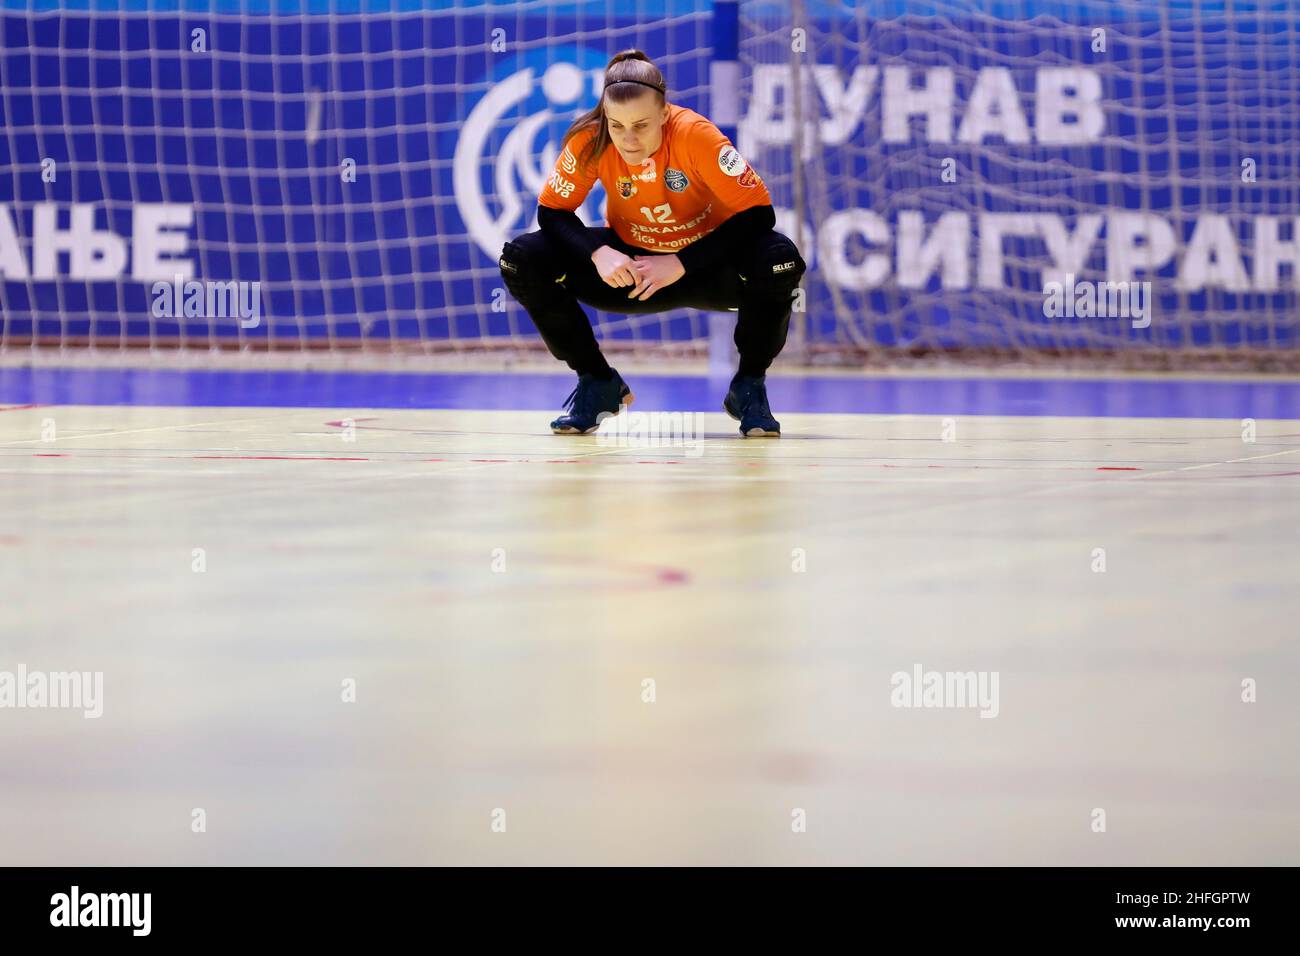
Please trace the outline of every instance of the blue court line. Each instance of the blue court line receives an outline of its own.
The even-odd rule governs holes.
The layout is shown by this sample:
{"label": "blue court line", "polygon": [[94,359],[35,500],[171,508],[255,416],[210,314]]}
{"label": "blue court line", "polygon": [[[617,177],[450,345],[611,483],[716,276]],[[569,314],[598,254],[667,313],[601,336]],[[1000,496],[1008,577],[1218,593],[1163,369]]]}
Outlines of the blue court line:
{"label": "blue court line", "polygon": [[[558,411],[576,379],[569,373],[412,373],[254,370],[247,371],[40,367],[0,367],[0,404],[138,406],[215,406],[525,410]],[[1300,380],[1189,380],[858,377],[811,377],[771,374],[767,381],[773,412],[1098,417],[1300,419]],[[637,410],[684,411],[719,411],[728,377],[630,374],[626,377],[636,396]]]}

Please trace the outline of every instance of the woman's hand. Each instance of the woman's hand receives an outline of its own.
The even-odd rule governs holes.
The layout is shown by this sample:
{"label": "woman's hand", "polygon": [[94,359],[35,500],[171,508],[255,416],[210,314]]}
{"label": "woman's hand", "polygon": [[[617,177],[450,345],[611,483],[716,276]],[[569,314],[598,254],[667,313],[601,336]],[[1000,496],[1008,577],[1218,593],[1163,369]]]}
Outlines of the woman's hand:
{"label": "woman's hand", "polygon": [[655,292],[674,283],[685,274],[685,269],[680,260],[674,253],[667,255],[636,256],[633,267],[637,278],[637,285],[627,297],[645,301]]}
{"label": "woman's hand", "polygon": [[634,269],[634,262],[630,257],[607,245],[603,245],[592,254],[592,261],[603,281],[613,287],[623,287],[636,285],[637,279]]}

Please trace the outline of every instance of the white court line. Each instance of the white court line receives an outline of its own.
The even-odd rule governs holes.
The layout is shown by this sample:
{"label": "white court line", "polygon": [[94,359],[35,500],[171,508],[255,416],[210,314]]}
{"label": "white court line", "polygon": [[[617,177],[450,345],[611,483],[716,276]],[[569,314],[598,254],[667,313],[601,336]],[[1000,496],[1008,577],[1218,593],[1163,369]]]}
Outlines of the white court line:
{"label": "white court line", "polygon": [[[1129,476],[1117,474],[1112,478],[1065,479],[1048,483],[1045,487],[1023,487],[1030,484],[1037,486],[1040,482],[1029,482],[1004,476],[988,476],[986,480],[972,479],[953,482],[955,487],[982,487],[996,481],[1007,493],[964,497],[956,501],[945,501],[905,510],[892,509],[889,513],[893,517],[926,514],[970,506],[972,502],[1009,497],[1037,497],[1088,487],[1115,487],[1141,478],[1207,468],[1227,464],[1273,457],[1300,452],[1300,447],[1285,451],[1225,461],[1204,463]],[[849,528],[861,523],[868,523],[880,519],[880,514],[874,513],[856,518],[841,518],[837,520],[837,527]],[[908,482],[930,483],[951,480],[905,476],[896,481],[879,482],[888,484]],[[1040,469],[1027,468],[1016,471],[1028,474],[1043,473]]]}
{"label": "white court line", "polygon": [[1221,461],[1209,462],[1156,471],[1149,471],[1136,475],[1116,476],[1115,480],[1103,481],[1085,481],[1063,482],[1062,484],[1028,492],[1029,496],[1046,495],[1066,489],[1103,485],[1112,487],[1118,484],[1124,484],[1159,476],[1179,473],[1231,464],[1264,459],[1300,452],[1300,448],[1291,448],[1284,451]]}
{"label": "white court line", "polygon": [[164,430],[175,430],[192,426],[255,421],[266,421],[285,416],[267,416],[206,422],[179,423],[127,430],[108,432],[93,431],[72,435],[57,436],[51,441],[39,438],[0,442],[0,447],[27,444],[37,442],[44,444],[54,444],[60,441],[125,435]]}
{"label": "white court line", "polygon": [[1179,468],[1146,473],[1128,478],[1130,482],[1165,474],[1177,473],[1229,464],[1270,458],[1300,452],[1300,447],[1277,452],[1216,462],[1211,462],[1186,466]]}

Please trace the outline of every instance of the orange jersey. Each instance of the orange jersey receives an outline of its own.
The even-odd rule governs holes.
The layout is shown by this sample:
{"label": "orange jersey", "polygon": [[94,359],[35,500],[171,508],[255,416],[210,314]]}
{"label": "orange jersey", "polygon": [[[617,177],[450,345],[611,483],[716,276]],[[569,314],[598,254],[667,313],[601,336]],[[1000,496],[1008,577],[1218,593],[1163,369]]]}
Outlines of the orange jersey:
{"label": "orange jersey", "polygon": [[673,253],[704,236],[736,214],[751,207],[772,204],[766,185],[717,127],[706,118],[692,110],[670,103],[661,145],[645,163],[630,167],[612,144],[587,169],[578,169],[577,157],[595,135],[595,129],[582,130],[568,141],[538,199],[540,205],[576,212],[598,178],[607,192],[606,223],[628,244],[651,251]]}

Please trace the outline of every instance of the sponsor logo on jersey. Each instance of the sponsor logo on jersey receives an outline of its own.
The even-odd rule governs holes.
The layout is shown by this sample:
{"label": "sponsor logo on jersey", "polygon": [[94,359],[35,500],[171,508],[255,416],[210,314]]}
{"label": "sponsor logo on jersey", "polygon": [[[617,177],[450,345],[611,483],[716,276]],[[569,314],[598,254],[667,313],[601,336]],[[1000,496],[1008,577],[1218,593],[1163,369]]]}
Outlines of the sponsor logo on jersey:
{"label": "sponsor logo on jersey", "polygon": [[558,171],[553,171],[550,176],[548,182],[554,192],[562,198],[568,198],[573,192],[576,187],[574,183],[563,178]]}
{"label": "sponsor logo on jersey", "polygon": [[681,171],[670,167],[666,169],[664,180],[668,189],[675,192],[683,192],[689,185],[689,180],[686,175]]}
{"label": "sponsor logo on jersey", "polygon": [[796,261],[790,261],[790,262],[774,264],[772,268],[772,273],[780,273],[794,269],[796,265]]}
{"label": "sponsor logo on jersey", "polygon": [[720,169],[724,174],[734,177],[740,176],[747,167],[747,163],[733,146],[725,145],[720,150],[717,161]]}
{"label": "sponsor logo on jersey", "polygon": [[561,167],[564,173],[568,175],[572,175],[576,173],[577,163],[576,158],[567,145],[563,151],[561,159]]}
{"label": "sponsor logo on jersey", "polygon": [[758,185],[761,181],[750,165],[746,165],[743,172],[738,179],[738,184],[743,187],[752,188]]}
{"label": "sponsor logo on jersey", "polygon": [[642,165],[643,172],[637,174],[633,174],[632,178],[644,182],[655,182],[657,179],[657,167],[654,158],[651,157],[646,159]]}
{"label": "sponsor logo on jersey", "polygon": [[632,178],[625,176],[621,176],[617,178],[617,186],[619,194],[623,199],[629,199],[636,194],[637,188]]}

